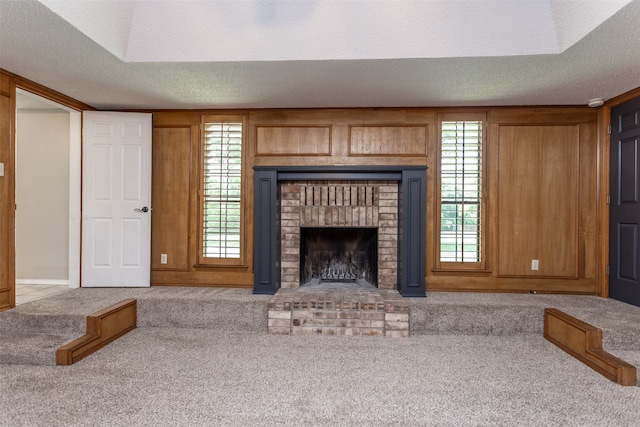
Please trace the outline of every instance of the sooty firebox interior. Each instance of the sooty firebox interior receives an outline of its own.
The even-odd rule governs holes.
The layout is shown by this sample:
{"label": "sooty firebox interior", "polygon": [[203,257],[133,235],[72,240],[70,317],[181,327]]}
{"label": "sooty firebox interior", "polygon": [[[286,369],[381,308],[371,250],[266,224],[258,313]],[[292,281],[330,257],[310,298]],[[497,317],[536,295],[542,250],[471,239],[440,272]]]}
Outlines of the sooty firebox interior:
{"label": "sooty firebox interior", "polygon": [[323,227],[301,227],[300,285],[313,283],[326,282],[365,283],[377,287],[377,228]]}

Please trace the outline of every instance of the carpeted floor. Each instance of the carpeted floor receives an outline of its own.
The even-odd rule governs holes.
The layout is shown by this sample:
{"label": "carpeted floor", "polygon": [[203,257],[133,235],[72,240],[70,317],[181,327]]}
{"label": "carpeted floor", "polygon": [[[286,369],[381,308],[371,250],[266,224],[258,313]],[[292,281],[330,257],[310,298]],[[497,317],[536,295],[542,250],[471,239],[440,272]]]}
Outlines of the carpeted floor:
{"label": "carpeted floor", "polygon": [[640,415],[640,387],[619,387],[567,355],[539,336],[418,336],[402,339],[370,337],[274,336],[262,333],[149,327],[137,329],[94,355],[71,367],[0,365],[0,424],[8,426],[412,426],[450,425],[455,426],[501,425],[506,426],[636,426]]}
{"label": "carpeted floor", "polygon": [[409,299],[412,315],[410,338],[310,336],[279,336],[266,334],[266,296],[253,296],[246,290],[188,288],[74,290],[0,313],[0,329],[6,328],[2,346],[12,346],[11,334],[44,327],[54,331],[54,323],[73,332],[83,315],[130,297],[139,299],[139,328],[73,366],[50,366],[14,363],[0,364],[0,426],[472,426],[637,426],[640,419],[640,387],[622,387],[608,380],[546,341],[541,335],[543,307],[556,307],[604,329],[612,348],[604,348],[640,368],[640,345],[636,335],[640,327],[640,308],[601,298],[551,295],[478,294],[430,294],[428,298]]}

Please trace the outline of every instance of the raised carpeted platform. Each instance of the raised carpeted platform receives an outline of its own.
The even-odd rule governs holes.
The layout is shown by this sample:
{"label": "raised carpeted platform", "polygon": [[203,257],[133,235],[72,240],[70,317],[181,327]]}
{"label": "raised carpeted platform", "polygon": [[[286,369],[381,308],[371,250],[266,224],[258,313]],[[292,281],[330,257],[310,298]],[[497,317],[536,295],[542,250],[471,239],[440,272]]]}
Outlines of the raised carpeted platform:
{"label": "raised carpeted platform", "polygon": [[[543,309],[552,306],[604,329],[604,335],[615,336],[607,350],[640,367],[640,351],[617,349],[639,347],[640,308],[596,297],[546,295],[429,293],[427,298],[406,299],[411,314],[409,338],[296,335],[284,336],[267,334],[267,307],[271,296],[254,295],[247,289],[177,288],[156,287],[147,289],[78,289],[0,313],[0,406],[3,416],[0,425],[25,426],[135,425],[326,426],[340,425],[395,426],[434,425],[571,425],[592,426],[637,424],[639,387],[620,387],[542,338]],[[38,322],[44,329],[75,331],[76,318],[133,297],[140,306],[138,328],[72,366],[41,366],[53,363],[57,337],[46,334],[34,334]]]}
{"label": "raised carpeted platform", "polygon": [[[0,313],[0,363],[35,364],[55,364],[55,348],[84,334],[86,317],[91,313],[130,298],[138,301],[138,327],[153,327],[190,328],[268,333],[268,305],[273,296],[252,294],[250,289],[207,288],[197,287],[152,287],[148,288],[75,289]],[[602,329],[604,334],[604,345],[607,350],[635,365],[640,366],[636,353],[640,351],[640,308],[609,299],[590,296],[527,294],[451,293],[430,292],[426,298],[406,298],[401,301],[409,306],[409,335],[474,335],[497,336],[542,335],[545,307],[556,308]]]}

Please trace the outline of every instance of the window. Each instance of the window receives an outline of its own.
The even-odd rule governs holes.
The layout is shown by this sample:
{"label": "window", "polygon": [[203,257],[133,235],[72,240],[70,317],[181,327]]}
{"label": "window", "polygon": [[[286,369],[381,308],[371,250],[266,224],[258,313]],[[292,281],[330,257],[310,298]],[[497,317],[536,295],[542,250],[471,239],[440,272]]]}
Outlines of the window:
{"label": "window", "polygon": [[477,264],[483,262],[483,210],[482,197],[483,185],[482,162],[483,120],[441,120],[440,178],[439,247],[439,264],[442,268],[442,263],[472,263]]}
{"label": "window", "polygon": [[243,229],[242,198],[242,162],[243,122],[242,117],[232,120],[211,120],[205,117],[203,121],[203,148],[202,215],[201,255],[205,263],[227,263],[236,264],[241,262],[242,256]]}

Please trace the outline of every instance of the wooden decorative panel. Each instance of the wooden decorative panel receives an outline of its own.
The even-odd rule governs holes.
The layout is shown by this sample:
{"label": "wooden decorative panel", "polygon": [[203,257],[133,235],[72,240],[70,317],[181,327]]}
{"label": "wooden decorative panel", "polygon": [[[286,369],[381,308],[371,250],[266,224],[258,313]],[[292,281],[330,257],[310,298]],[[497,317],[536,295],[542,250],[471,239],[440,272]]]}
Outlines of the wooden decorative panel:
{"label": "wooden decorative panel", "polygon": [[[191,127],[173,127],[161,128],[155,127],[153,135],[153,177],[152,248],[152,269],[188,269],[189,239],[189,219],[190,211],[189,206],[191,139]],[[167,254],[167,264],[160,264],[160,254]]]}
{"label": "wooden decorative panel", "polygon": [[403,156],[427,156],[427,125],[368,125],[364,126],[349,126],[349,156],[378,156],[382,155]]}
{"label": "wooden decorative panel", "polygon": [[636,386],[637,379],[636,368],[632,365],[603,350],[603,335],[602,330],[554,308],[546,308],[544,315],[544,337],[552,343],[612,381],[624,386]]}
{"label": "wooden decorative panel", "polygon": [[62,346],[56,350],[56,365],[70,365],[79,361],[122,336],[137,327],[137,300],[133,299],[129,299],[91,314],[86,318],[86,334]]}
{"label": "wooden decorative panel", "polygon": [[305,126],[266,126],[262,125],[256,127],[256,135],[255,150],[256,156],[326,156],[331,155],[331,125],[313,126],[314,125]]}
{"label": "wooden decorative panel", "polygon": [[[575,278],[577,274],[578,250],[578,203],[579,143],[578,126],[566,125],[535,126],[501,126],[499,132],[498,151],[498,264],[500,276],[529,276]],[[538,260],[538,270],[532,270],[532,260]]]}

